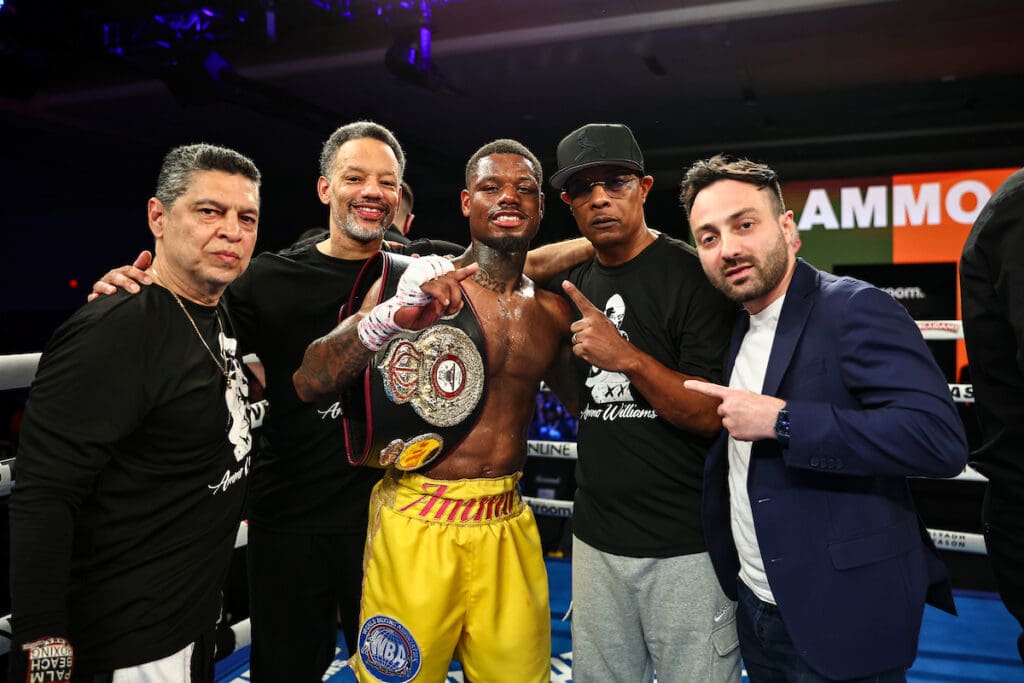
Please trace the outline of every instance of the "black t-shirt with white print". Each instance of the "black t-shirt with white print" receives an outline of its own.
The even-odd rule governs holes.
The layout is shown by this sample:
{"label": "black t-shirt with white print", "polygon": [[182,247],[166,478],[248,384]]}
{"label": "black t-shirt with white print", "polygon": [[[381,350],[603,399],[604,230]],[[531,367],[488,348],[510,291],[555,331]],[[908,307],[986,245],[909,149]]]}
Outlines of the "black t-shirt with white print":
{"label": "black t-shirt with white print", "polygon": [[[704,461],[711,441],[673,426],[659,415],[622,373],[604,371],[575,358],[580,408],[573,531],[578,538],[603,552],[636,557],[666,557],[705,551],[700,518],[700,501]],[[604,311],[621,332],[634,345],[670,369],[716,382],[721,381],[722,367],[737,309],[707,281],[693,247],[663,234],[635,258],[620,266],[606,267],[593,260],[570,269],[566,275],[596,307]]]}
{"label": "black t-shirt with white print", "polygon": [[170,655],[213,628],[245,498],[251,446],[246,381],[236,357],[229,319],[220,311],[226,334],[222,336],[214,308],[183,301],[205,341],[232,375],[229,383],[168,289],[150,285],[137,295],[118,293],[87,304],[58,329],[46,346],[29,396],[16,463],[16,481],[10,504],[14,646],[44,636],[66,636],[75,648],[75,671],[83,674],[135,665]]}

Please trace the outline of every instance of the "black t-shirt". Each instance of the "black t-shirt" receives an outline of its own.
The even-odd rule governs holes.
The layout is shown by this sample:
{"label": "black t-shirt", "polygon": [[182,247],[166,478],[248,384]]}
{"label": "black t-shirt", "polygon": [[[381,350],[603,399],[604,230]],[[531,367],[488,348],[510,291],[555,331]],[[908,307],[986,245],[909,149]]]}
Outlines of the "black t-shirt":
{"label": "black t-shirt", "polygon": [[[580,410],[573,531],[581,540],[604,552],[635,557],[663,557],[700,552],[705,549],[700,519],[700,501],[704,460],[711,441],[675,427],[661,417],[623,374],[600,370],[576,357]],[[565,277],[613,321],[627,340],[668,368],[720,383],[722,366],[737,308],[708,283],[692,246],[663,235],[627,264],[605,268],[595,259],[570,269]]]}
{"label": "black t-shirt", "polygon": [[16,645],[44,636],[67,636],[76,650],[75,671],[82,673],[111,670],[161,658],[178,651],[214,626],[220,609],[220,596],[243,508],[251,445],[244,374],[234,355],[230,324],[221,313],[228,337],[221,339],[214,308],[183,302],[214,354],[224,347],[232,377],[231,387],[169,291],[152,285],[137,295],[119,293],[87,304],[58,329],[45,348],[27,405],[17,459],[17,477],[10,505],[12,533],[12,594]]}
{"label": "black t-shirt", "polygon": [[[250,523],[273,531],[312,533],[362,533],[366,528],[369,493],[383,470],[350,466],[344,450],[342,418],[339,398],[332,398],[311,404],[301,402],[293,389],[292,374],[299,367],[308,344],[332,330],[339,323],[339,310],[346,301],[365,260],[343,260],[327,256],[318,251],[314,240],[277,253],[264,253],[254,258],[246,272],[228,288],[226,297],[244,353],[256,352],[263,364],[267,382],[265,396],[271,405],[262,429],[265,438],[254,464],[248,512]],[[402,250],[408,253],[451,253],[456,245],[419,239]]]}
{"label": "black t-shirt", "polygon": [[1024,200],[1024,169],[1010,176],[992,197],[978,218],[965,243],[960,264],[960,273],[964,321],[970,373],[982,435],[981,445],[972,455],[971,463],[980,471],[999,482],[1024,484],[1024,355]]}

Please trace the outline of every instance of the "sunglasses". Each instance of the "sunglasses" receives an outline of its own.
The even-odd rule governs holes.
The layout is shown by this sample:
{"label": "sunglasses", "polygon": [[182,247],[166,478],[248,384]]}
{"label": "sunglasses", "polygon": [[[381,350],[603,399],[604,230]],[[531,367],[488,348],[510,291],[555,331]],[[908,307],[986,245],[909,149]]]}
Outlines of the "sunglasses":
{"label": "sunglasses", "polygon": [[563,190],[571,200],[577,200],[589,198],[593,191],[594,186],[601,185],[608,196],[614,198],[622,198],[628,193],[634,180],[638,177],[634,174],[623,174],[604,180],[592,180],[585,178],[572,178],[566,184]]}

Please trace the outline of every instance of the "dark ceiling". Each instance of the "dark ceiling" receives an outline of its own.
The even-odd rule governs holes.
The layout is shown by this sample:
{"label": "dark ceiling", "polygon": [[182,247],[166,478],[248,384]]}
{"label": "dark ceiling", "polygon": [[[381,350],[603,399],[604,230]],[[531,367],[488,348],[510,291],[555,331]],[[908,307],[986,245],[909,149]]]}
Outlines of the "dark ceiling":
{"label": "dark ceiling", "polygon": [[[696,158],[724,150],[756,157],[775,165],[787,180],[1024,165],[1023,0],[478,0],[387,2],[376,0],[208,0],[112,1],[0,0],[0,118],[4,151],[0,217],[18,232],[43,230],[50,256],[69,248],[77,257],[99,248],[107,265],[125,260],[129,248],[110,250],[111,224],[136,221],[130,228],[145,238],[141,212],[161,155],[170,146],[200,139],[234,146],[254,158],[265,172],[262,245],[273,248],[326,216],[313,195],[319,145],[338,124],[371,117],[393,129],[409,152],[408,176],[417,191],[417,226],[435,226],[439,234],[464,234],[464,223],[454,210],[465,160],[478,145],[497,137],[515,137],[530,146],[553,172],[555,144],[566,132],[587,121],[621,121],[633,126],[668,209],[683,168]],[[388,50],[417,34],[424,8],[430,12],[431,62],[402,72],[386,65]],[[547,222],[563,233],[567,222],[551,193]],[[9,254],[37,248],[36,237],[16,242]],[[92,238],[68,237],[82,229]]]}

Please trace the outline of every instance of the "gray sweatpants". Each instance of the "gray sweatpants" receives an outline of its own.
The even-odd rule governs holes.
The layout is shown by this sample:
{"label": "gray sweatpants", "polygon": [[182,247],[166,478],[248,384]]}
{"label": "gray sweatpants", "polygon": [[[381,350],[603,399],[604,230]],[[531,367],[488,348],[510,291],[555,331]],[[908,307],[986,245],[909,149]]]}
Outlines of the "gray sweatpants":
{"label": "gray sweatpants", "polygon": [[573,679],[575,683],[647,683],[657,676],[658,683],[730,683],[740,681],[740,656],[735,624],[735,605],[721,591],[707,553],[663,558],[634,558],[603,553],[574,537],[572,564],[572,609]]}

